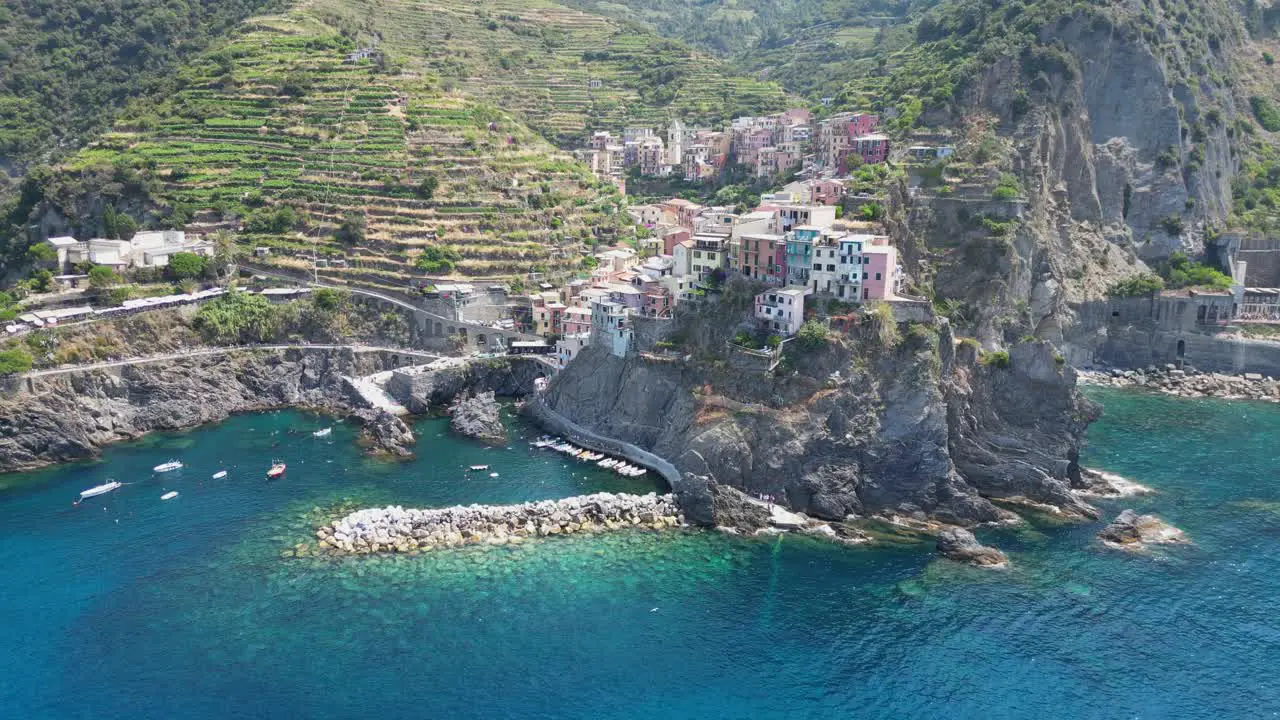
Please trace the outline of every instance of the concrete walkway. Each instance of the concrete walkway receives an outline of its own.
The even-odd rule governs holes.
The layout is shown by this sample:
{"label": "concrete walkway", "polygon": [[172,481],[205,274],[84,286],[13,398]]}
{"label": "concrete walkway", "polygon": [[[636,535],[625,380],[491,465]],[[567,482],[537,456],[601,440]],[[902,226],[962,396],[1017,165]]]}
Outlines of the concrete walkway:
{"label": "concrete walkway", "polygon": [[360,378],[342,377],[371,406],[398,416],[409,414],[408,409],[399,403],[386,392],[385,386],[394,371],[386,371]]}

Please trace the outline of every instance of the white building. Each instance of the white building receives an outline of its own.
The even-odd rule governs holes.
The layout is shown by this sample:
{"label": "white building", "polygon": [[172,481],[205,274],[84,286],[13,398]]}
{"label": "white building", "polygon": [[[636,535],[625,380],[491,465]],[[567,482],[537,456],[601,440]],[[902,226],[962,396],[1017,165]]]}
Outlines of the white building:
{"label": "white building", "polygon": [[804,322],[804,297],[809,292],[806,287],[796,286],[788,286],[783,288],[767,290],[755,297],[755,317],[765,323],[769,329],[785,336],[794,335]]}

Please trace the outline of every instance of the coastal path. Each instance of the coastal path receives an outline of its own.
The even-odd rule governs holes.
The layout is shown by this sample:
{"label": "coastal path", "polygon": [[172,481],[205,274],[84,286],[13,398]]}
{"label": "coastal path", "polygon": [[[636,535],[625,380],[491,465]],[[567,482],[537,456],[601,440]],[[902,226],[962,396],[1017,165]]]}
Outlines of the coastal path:
{"label": "coastal path", "polygon": [[358,353],[377,352],[385,352],[432,361],[442,359],[441,355],[422,351],[385,347],[342,344],[272,344],[270,345],[248,345],[193,349],[188,351],[120,360],[29,371],[21,377],[28,378],[35,378],[102,369],[188,359],[196,357],[221,355],[249,351],[265,350],[270,351],[318,349],[323,350],[341,350],[348,349]]}

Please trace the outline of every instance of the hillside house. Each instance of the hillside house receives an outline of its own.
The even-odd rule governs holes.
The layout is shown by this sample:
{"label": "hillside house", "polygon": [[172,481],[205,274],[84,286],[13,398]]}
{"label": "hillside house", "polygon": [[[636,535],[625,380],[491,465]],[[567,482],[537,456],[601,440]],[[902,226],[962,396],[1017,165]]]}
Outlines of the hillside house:
{"label": "hillside house", "polygon": [[755,297],[755,317],[766,325],[772,331],[788,337],[797,333],[804,321],[804,299],[808,292],[807,288],[800,286],[788,286],[782,288],[766,290]]}

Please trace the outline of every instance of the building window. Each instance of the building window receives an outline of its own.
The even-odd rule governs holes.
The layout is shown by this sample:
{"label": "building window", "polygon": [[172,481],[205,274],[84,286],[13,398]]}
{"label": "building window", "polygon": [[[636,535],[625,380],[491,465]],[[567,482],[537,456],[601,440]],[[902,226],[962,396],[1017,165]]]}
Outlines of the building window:
{"label": "building window", "polygon": [[875,273],[875,279],[878,280],[876,281],[881,280],[881,274],[882,273],[879,272]]}

